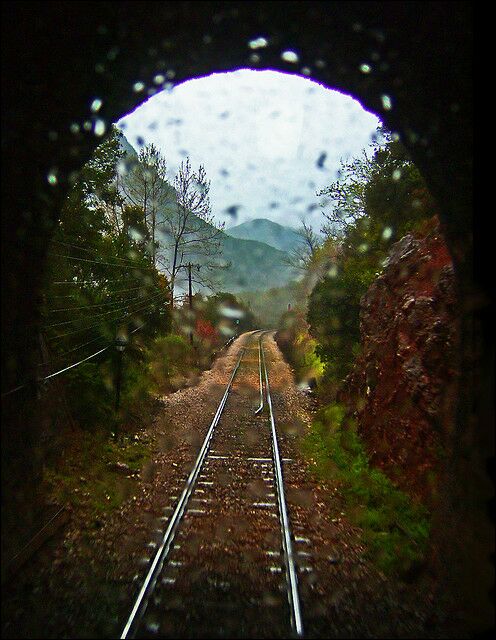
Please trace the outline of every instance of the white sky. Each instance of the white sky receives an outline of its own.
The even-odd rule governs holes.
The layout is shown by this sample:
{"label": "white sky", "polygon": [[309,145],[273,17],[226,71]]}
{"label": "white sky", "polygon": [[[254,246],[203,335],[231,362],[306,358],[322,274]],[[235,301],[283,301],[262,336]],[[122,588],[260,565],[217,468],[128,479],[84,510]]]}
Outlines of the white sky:
{"label": "white sky", "polygon": [[[210,193],[213,211],[217,219],[230,227],[254,218],[267,218],[284,225],[298,227],[302,216],[318,230],[322,223],[322,214],[316,192],[336,180],[341,159],[357,156],[369,146],[380,122],[377,116],[364,110],[358,101],[303,77],[277,72],[242,69],[233,72],[219,73],[189,81],[155,95],[117,123],[133,147],[153,142],[167,159],[171,182],[181,161],[189,154],[194,170],[202,163],[212,184]],[[236,214],[226,210],[236,206]]]}

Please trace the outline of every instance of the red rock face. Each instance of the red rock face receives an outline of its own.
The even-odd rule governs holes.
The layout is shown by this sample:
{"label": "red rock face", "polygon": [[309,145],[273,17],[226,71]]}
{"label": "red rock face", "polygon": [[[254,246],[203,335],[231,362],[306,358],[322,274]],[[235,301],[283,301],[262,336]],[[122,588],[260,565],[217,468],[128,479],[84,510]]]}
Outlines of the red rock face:
{"label": "red rock face", "polygon": [[426,237],[406,236],[393,245],[383,273],[371,286],[361,301],[361,338],[362,352],[344,386],[342,397],[357,419],[359,430],[367,448],[372,464],[379,467],[405,491],[428,502],[435,498],[440,480],[440,468],[453,427],[457,392],[457,371],[456,360],[458,329],[455,284],[452,261],[435,219],[431,230]]}

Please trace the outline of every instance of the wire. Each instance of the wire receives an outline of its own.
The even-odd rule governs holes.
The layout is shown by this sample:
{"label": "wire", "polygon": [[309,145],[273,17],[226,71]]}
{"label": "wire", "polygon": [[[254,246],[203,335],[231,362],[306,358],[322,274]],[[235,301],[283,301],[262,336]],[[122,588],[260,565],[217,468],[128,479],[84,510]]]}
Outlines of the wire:
{"label": "wire", "polygon": [[[163,295],[163,292],[156,294],[151,294],[129,305],[125,305],[109,311],[89,317],[82,317],[71,320],[63,321],[44,326],[43,328],[45,329],[72,324],[79,321],[84,320],[99,318],[121,311],[137,304],[141,304],[145,301],[157,299]],[[124,301],[119,301],[120,304]]]}
{"label": "wire", "polygon": [[[70,353],[72,353],[88,345],[100,340],[104,340],[108,339],[106,336],[100,335],[96,337],[62,353],[63,354],[57,354],[53,356],[52,355],[53,359],[58,360]],[[131,335],[142,328],[147,324],[145,322],[138,327],[129,332]],[[46,363],[38,363],[38,367],[46,366]],[[146,313],[145,315],[148,315],[153,312],[153,310]]]}
{"label": "wire", "polygon": [[20,390],[21,389],[27,386],[27,382],[23,384],[18,386],[12,389],[7,392],[2,393],[1,396],[2,398]]}
{"label": "wire", "polygon": [[71,369],[95,357],[105,351],[109,349],[111,345],[108,346],[87,357],[83,359],[78,362],[68,366],[63,369],[49,375],[43,378],[42,381],[46,381]]}
{"label": "wire", "polygon": [[[86,247],[83,247],[79,245],[67,243],[55,240],[52,240],[52,242],[60,245],[77,249],[88,253],[93,254],[99,255],[100,251],[96,249],[90,249]],[[121,258],[116,255],[113,259],[121,261],[128,263],[134,264],[134,261],[131,259]]]}
{"label": "wire", "polygon": [[143,267],[136,264],[125,264],[113,263],[102,261],[97,261],[84,258],[80,258],[73,256],[55,253],[51,252],[47,252],[47,255],[65,258],[70,260],[74,260],[84,262],[108,266],[112,266],[121,268],[126,269],[134,269],[144,271],[156,271],[156,269],[152,267]]}
{"label": "wire", "polygon": [[[52,356],[53,359],[58,360],[70,353],[72,353],[88,345],[103,339],[108,339],[104,336],[100,335],[84,343],[66,351],[60,354],[55,354],[57,355]],[[46,366],[47,363],[38,363],[38,367]]]}
{"label": "wire", "polygon": [[[94,280],[80,280],[76,281],[72,280],[68,280],[64,281],[52,281],[52,284],[60,285],[61,284],[70,284],[74,285],[87,284],[101,284],[101,282]],[[105,284],[111,282],[118,282],[123,280],[123,276],[122,278],[110,279],[105,278]]]}
{"label": "wire", "polygon": [[[141,289],[148,287],[148,288],[155,289],[159,290],[160,288],[156,286],[150,287],[150,285],[143,285],[139,285],[141,286],[126,289],[122,289],[109,292],[111,294],[124,293]],[[73,298],[77,297],[77,294],[67,294],[63,295],[57,295],[49,296],[50,299],[58,299],[63,298],[61,299]]]}
{"label": "wire", "polygon": [[[134,298],[126,298],[128,299],[115,301],[98,303],[89,305],[83,305],[78,307],[74,307],[53,309],[49,309],[47,313],[51,313],[67,311],[72,311],[99,307],[114,306],[133,299]],[[130,291],[138,289],[142,289],[142,287],[135,287],[137,288],[122,291]],[[159,291],[161,290],[157,287],[153,287],[154,290]],[[116,291],[112,293],[117,293]]]}
{"label": "wire", "polygon": [[[81,360],[53,373],[41,378],[35,380],[39,383],[44,382],[64,373],[69,370],[72,369],[89,360],[108,350],[112,345],[107,345],[107,346]],[[29,383],[25,383],[1,394],[1,398],[7,396],[27,386]],[[131,331],[130,334],[133,334],[142,329],[146,324],[145,322],[138,327]]]}
{"label": "wire", "polygon": [[[49,340],[57,340],[68,335],[71,335],[89,330],[95,327],[100,326],[100,321],[94,324],[84,328],[78,329],[61,334],[57,335]],[[155,304],[155,302],[153,302],[142,309],[136,309],[131,312],[124,315],[118,318],[114,318],[108,319],[114,322],[116,322],[138,312],[143,311]],[[114,310],[113,313],[117,311],[118,310]]]}

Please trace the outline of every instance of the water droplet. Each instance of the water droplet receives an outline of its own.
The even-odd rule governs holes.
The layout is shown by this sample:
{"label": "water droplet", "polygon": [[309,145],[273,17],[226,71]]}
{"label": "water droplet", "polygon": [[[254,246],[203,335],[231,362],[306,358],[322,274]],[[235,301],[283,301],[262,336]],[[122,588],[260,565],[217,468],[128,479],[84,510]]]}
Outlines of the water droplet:
{"label": "water droplet", "polygon": [[367,74],[371,72],[371,66],[365,63],[362,63],[359,68],[362,73]]}
{"label": "water droplet", "polygon": [[105,121],[101,119],[97,119],[95,122],[94,127],[94,134],[99,137],[103,136],[105,134],[106,130],[106,125]]}
{"label": "water droplet", "polygon": [[157,74],[154,78],[153,80],[155,84],[163,84],[165,81],[165,76],[161,74]]}
{"label": "water droplet", "polygon": [[331,266],[328,270],[327,275],[332,278],[333,278],[337,277],[338,273],[338,270],[337,265],[331,265]]}
{"label": "water droplet", "polygon": [[389,240],[392,237],[393,231],[391,227],[385,227],[382,234],[382,238],[385,240]]}
{"label": "water droplet", "polygon": [[385,111],[391,110],[392,106],[392,104],[390,96],[384,94],[381,96],[382,106]]}
{"label": "water droplet", "polygon": [[102,105],[103,104],[101,99],[97,98],[95,98],[92,102],[90,108],[93,113],[97,113],[100,109]]}
{"label": "water droplet", "polygon": [[48,173],[47,178],[47,180],[50,185],[53,186],[57,185],[58,181],[57,175],[56,174],[56,170],[52,170]]}
{"label": "water droplet", "polygon": [[290,50],[285,50],[281,55],[281,59],[285,61],[286,62],[293,63],[297,63],[299,59],[299,58],[298,54],[294,51]]}
{"label": "water droplet", "polygon": [[79,124],[74,122],[70,125],[70,129],[71,133],[76,134],[80,132],[80,128]]}
{"label": "water droplet", "polygon": [[395,169],[392,174],[392,178],[394,181],[398,181],[401,177],[402,173],[400,169]]}
{"label": "water droplet", "polygon": [[250,41],[249,40],[248,46],[252,49],[256,49],[266,47],[268,44],[268,40],[263,37],[259,37]]}
{"label": "water droplet", "polygon": [[107,54],[107,59],[111,61],[115,60],[119,52],[119,48],[117,47],[113,47]]}
{"label": "water droplet", "polygon": [[309,76],[311,73],[311,69],[308,67],[303,67],[301,70],[302,75]]}
{"label": "water droplet", "polygon": [[254,53],[252,54],[251,54],[249,59],[252,64],[255,64],[261,61],[259,60],[261,59],[259,55],[255,53]]}
{"label": "water droplet", "polygon": [[144,90],[145,86],[143,82],[139,81],[133,84],[133,91],[137,93],[138,93]]}

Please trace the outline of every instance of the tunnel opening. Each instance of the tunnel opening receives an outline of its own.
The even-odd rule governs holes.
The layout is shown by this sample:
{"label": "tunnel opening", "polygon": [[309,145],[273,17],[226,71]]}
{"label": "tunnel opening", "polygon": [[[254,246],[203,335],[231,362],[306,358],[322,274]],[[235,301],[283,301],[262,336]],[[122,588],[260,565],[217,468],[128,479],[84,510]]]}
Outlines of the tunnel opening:
{"label": "tunnel opening", "polygon": [[[160,65],[158,52],[174,50],[174,38],[157,38],[156,48],[146,42],[147,54],[142,56],[141,68],[134,67],[132,75],[129,71],[121,77],[131,78],[131,92],[127,89],[119,96],[106,99],[100,78],[110,71],[102,70],[102,66],[110,67],[122,54],[117,45],[107,46],[114,35],[103,19],[95,32],[100,32],[100,41],[105,41],[105,46],[95,56],[94,69],[91,73],[99,86],[84,98],[84,109],[79,102],[80,118],[74,117],[74,113],[62,115],[66,132],[58,131],[57,127],[39,126],[50,141],[44,145],[43,170],[36,169],[36,178],[32,183],[37,202],[41,193],[46,199],[44,205],[19,204],[24,213],[44,211],[41,218],[47,223],[42,233],[38,216],[23,217],[24,236],[16,236],[21,248],[27,246],[34,249],[31,259],[23,263],[19,258],[22,254],[16,246],[17,256],[9,254],[17,269],[9,269],[10,291],[39,292],[40,288],[35,276],[28,285],[32,272],[32,265],[45,251],[46,239],[53,233],[54,221],[70,182],[70,176],[101,140],[108,123],[116,120],[129,110],[123,104],[137,104],[145,92],[157,91],[156,76],[162,74],[165,82],[196,77],[205,62],[191,59],[176,53],[180,61],[176,69],[173,64]],[[416,113],[414,106],[406,116],[400,105],[404,102],[402,92],[408,93],[408,88],[402,89],[400,83],[386,85],[382,78],[374,84],[373,72],[381,65],[370,44],[371,39],[379,49],[382,39],[390,33],[385,27],[372,35],[373,28],[366,29],[367,18],[362,19],[347,17],[347,39],[355,38],[357,43],[367,41],[361,57],[345,64],[348,53],[342,54],[340,71],[338,63],[331,66],[330,58],[323,55],[321,51],[315,53],[307,41],[299,47],[277,46],[277,51],[267,47],[267,58],[274,58],[269,68],[287,72],[296,58],[307,61],[300,71],[304,77],[315,77],[329,87],[338,86],[361,98],[366,95],[365,103],[373,105],[372,110],[381,114],[391,130],[400,132],[402,140],[412,153],[427,180],[433,185],[433,191],[440,202],[442,218],[446,226],[444,230],[456,267],[460,295],[464,296],[472,290],[470,270],[470,248],[463,246],[462,235],[470,229],[466,192],[455,206],[456,211],[450,209],[455,199],[441,183],[440,175],[445,167],[440,160],[443,152],[440,140],[443,128],[439,123],[425,118],[421,108]],[[11,359],[15,361],[12,370],[7,367],[7,392],[25,378],[18,373],[30,371],[33,348],[29,353],[20,345],[19,334],[24,338],[21,327],[31,326],[39,321],[39,306],[35,296],[30,296],[31,305],[12,307],[22,320],[13,332]],[[277,36],[271,37],[268,31],[257,29],[247,38],[239,39],[234,48],[232,62],[216,62],[216,53],[209,53],[208,72],[239,68],[242,60],[259,69],[265,62],[262,41],[279,43]],[[443,115],[450,120],[450,125],[462,116],[456,115],[465,107],[454,93],[443,96]],[[209,24],[200,38],[195,34],[202,52],[217,46],[217,40],[208,32],[216,29]],[[238,20],[240,16],[228,18],[227,11],[220,10],[212,23],[219,26],[225,19]],[[382,62],[394,66],[393,59],[386,54]],[[5,313],[8,329],[12,325],[10,312]],[[61,153],[60,157],[48,157],[55,148]],[[22,285],[17,284],[24,268],[26,275]],[[35,429],[26,438],[36,440]],[[412,82],[409,90],[418,99]],[[462,361],[468,357],[461,346]],[[7,418],[11,418],[10,408],[6,407]],[[467,414],[466,407],[461,409],[462,416]],[[428,170],[438,162],[437,169]],[[333,83],[328,74],[337,78]],[[314,16],[320,15],[316,8]],[[100,56],[105,48],[105,57]],[[349,49],[343,45],[344,53]],[[383,69],[381,74],[390,73]],[[146,83],[147,74],[151,81]]]}

